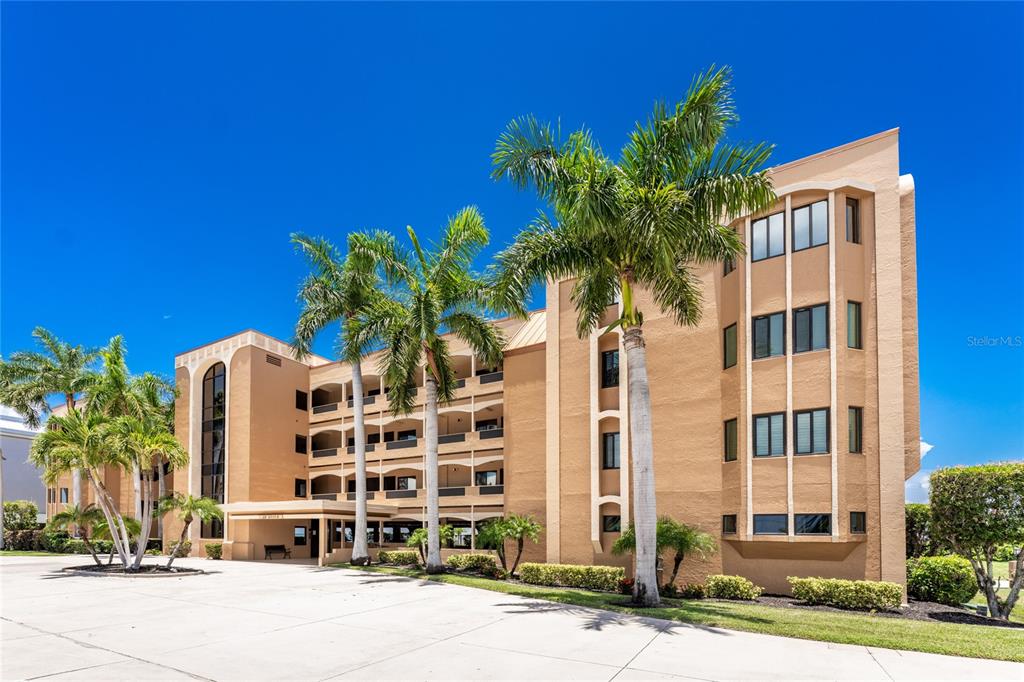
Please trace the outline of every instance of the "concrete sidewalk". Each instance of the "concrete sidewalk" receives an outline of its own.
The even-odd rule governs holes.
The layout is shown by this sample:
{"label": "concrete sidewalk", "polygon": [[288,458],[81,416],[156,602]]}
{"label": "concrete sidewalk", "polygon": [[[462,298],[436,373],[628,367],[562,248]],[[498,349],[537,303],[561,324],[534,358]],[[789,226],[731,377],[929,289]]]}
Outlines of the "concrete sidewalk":
{"label": "concrete sidewalk", "polygon": [[63,575],[59,568],[84,563],[83,557],[5,557],[0,560],[0,671],[3,679],[92,680],[567,679],[608,680],[671,679],[731,680],[736,679],[995,679],[1024,680],[1024,665],[800,640],[687,625],[555,604],[479,590],[365,573],[268,562],[181,561],[215,573],[184,578],[130,580]]}

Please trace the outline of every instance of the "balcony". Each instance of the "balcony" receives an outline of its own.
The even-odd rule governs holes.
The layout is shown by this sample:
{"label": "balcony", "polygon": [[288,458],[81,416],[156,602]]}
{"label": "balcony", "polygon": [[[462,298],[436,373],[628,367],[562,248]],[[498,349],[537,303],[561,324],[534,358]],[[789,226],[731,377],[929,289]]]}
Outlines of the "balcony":
{"label": "balcony", "polygon": [[336,501],[338,497],[338,493],[323,493],[319,494],[313,494],[310,499],[317,500],[331,500]]}
{"label": "balcony", "polygon": [[[375,449],[375,443],[367,443],[365,447],[365,452],[373,452]],[[356,450],[355,445],[351,445],[346,448],[347,454],[354,454]]]}
{"label": "balcony", "polygon": [[338,455],[338,448],[326,448],[312,451],[312,457],[315,458],[330,457]]}
{"label": "balcony", "polygon": [[[363,401],[364,408],[366,406],[372,405],[376,402],[377,394],[372,396],[364,396]],[[354,400],[351,398],[347,400],[347,407],[351,409],[354,405]]]}
{"label": "balcony", "polygon": [[481,385],[499,382],[503,381],[503,371],[498,371],[480,375],[478,378]]}
{"label": "balcony", "polygon": [[493,485],[479,486],[479,495],[494,495],[503,494],[504,490],[503,484],[498,485]]}
{"label": "balcony", "polygon": [[395,490],[385,491],[385,495],[386,499],[392,499],[415,498],[418,496],[418,490],[414,489],[412,490]]}
{"label": "balcony", "polygon": [[494,439],[503,437],[503,428],[491,428],[478,431],[478,435],[481,440]]}
{"label": "balcony", "polygon": [[[347,493],[347,499],[351,501],[356,500],[356,492]],[[366,500],[372,500],[375,496],[375,492],[369,492],[369,490],[366,494]]]}
{"label": "balcony", "polygon": [[336,412],[339,408],[339,403],[332,403],[328,404],[320,405],[313,406],[312,411],[314,415],[318,415],[332,412]]}
{"label": "balcony", "polygon": [[392,441],[386,443],[386,449],[390,450],[412,448],[416,447],[419,441],[418,439],[410,438]]}
{"label": "balcony", "polygon": [[466,433],[453,433],[455,434],[438,435],[438,445],[452,443],[465,442],[466,438]]}

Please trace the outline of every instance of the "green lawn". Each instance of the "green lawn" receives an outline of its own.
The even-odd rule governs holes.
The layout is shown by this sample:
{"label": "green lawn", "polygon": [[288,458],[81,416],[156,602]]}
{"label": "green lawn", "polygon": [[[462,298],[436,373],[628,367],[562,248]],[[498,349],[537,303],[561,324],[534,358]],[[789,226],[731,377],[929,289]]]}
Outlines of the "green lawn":
{"label": "green lawn", "polygon": [[40,551],[5,550],[0,550],[0,556],[64,556],[63,554]]}
{"label": "green lawn", "polygon": [[[993,572],[995,576],[1001,579],[1008,579],[1009,575],[1009,567],[1007,562],[1000,562],[993,565]],[[1010,615],[1011,621],[1020,623],[1024,623],[1024,605],[1019,599]],[[987,602],[983,594],[979,591],[970,602],[971,604],[987,605]],[[1008,589],[1003,589],[998,592],[999,596],[1005,599],[1009,591]]]}
{"label": "green lawn", "polygon": [[778,608],[743,602],[673,600],[656,609],[636,609],[622,604],[624,597],[620,595],[580,590],[525,585],[459,574],[429,575],[418,569],[383,567],[354,567],[347,564],[334,564],[334,566],[453,584],[585,607],[598,608],[701,625],[814,640],[990,659],[1024,662],[1024,630],[983,626],[919,621],[861,614]]}

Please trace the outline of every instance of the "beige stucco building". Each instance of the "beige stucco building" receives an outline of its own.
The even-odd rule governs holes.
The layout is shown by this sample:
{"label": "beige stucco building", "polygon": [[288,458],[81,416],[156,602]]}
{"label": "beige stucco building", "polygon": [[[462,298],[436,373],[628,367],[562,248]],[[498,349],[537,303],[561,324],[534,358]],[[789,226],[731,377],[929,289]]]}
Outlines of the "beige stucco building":
{"label": "beige stucco building", "polygon": [[[904,581],[904,483],[919,467],[919,430],[914,194],[912,178],[899,173],[898,131],[891,130],[771,169],[779,201],[770,211],[732,221],[748,248],[744,260],[702,269],[704,304],[699,326],[681,329],[641,295],[651,394],[658,512],[700,527],[718,538],[721,551],[704,561],[686,560],[681,581],[691,581],[713,572],[745,575],[772,592],[787,591],[786,575],[812,575]],[[632,515],[626,372],[619,330],[577,339],[569,282],[548,283],[544,308],[524,320],[496,321],[508,338],[502,367],[484,367],[466,347],[451,343],[461,387],[439,416],[439,476],[442,521],[459,529],[450,552],[474,549],[476,527],[505,512],[532,513],[545,527],[540,543],[527,549],[527,560],[627,565],[609,549]],[[296,360],[286,343],[251,330],[182,353],[174,359],[178,397],[176,432],[191,454],[191,466],[172,477],[175,490],[217,497],[227,513],[225,523],[193,527],[193,552],[201,554],[204,541],[223,541],[226,559],[263,560],[286,548],[293,556],[336,562],[350,558],[353,523],[354,461],[351,366],[319,357]],[[406,416],[391,414],[375,356],[364,361],[371,548],[400,544],[425,517],[423,407]],[[167,534],[180,532],[168,518]]]}

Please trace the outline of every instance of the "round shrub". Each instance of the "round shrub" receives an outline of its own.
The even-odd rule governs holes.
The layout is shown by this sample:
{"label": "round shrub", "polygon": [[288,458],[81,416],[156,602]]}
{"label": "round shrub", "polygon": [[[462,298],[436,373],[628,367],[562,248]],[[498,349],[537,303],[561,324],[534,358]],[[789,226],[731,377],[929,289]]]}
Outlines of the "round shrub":
{"label": "round shrub", "polygon": [[959,605],[967,602],[974,597],[978,590],[976,577],[969,561],[965,558],[954,555],[923,557],[907,560],[907,582],[908,594],[915,599],[936,602],[949,605]]}
{"label": "round shrub", "polygon": [[495,557],[488,554],[455,554],[447,558],[445,563],[448,567],[456,570],[478,572],[493,571],[497,566]]}
{"label": "round shrub", "polygon": [[419,563],[419,557],[417,552],[408,550],[385,550],[378,553],[378,562],[382,564],[401,565],[414,565]]}
{"label": "round shrub", "polygon": [[717,575],[711,575],[705,580],[706,593],[709,598],[739,600],[754,600],[761,594],[762,588],[755,585],[749,580],[741,576]]}
{"label": "round shrub", "polygon": [[217,560],[221,559],[223,547],[221,543],[209,543],[205,545],[205,550],[206,554],[209,559]]}
{"label": "round shrub", "polygon": [[678,591],[679,598],[686,599],[704,599],[707,595],[707,590],[704,584],[700,583],[688,583],[681,587]]}
{"label": "round shrub", "polygon": [[899,584],[883,581],[851,580],[812,577],[808,578],[788,577],[794,597],[809,604],[826,605],[849,609],[866,610],[895,609],[899,607],[902,601],[903,590]]}

